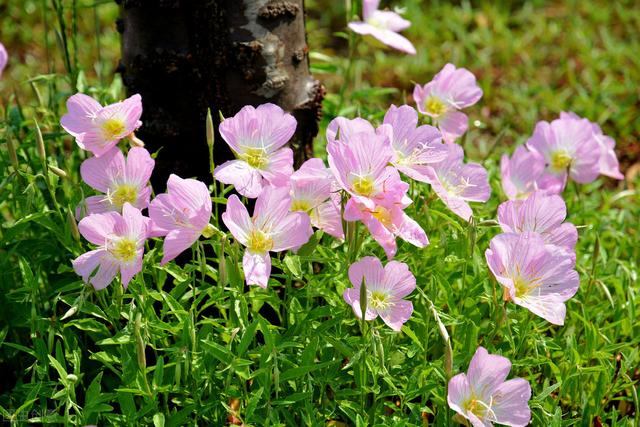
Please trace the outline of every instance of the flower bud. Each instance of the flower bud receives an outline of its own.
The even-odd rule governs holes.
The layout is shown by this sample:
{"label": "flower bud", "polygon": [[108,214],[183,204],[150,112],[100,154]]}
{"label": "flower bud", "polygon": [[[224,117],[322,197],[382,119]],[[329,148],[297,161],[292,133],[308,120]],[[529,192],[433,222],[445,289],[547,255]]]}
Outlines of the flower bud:
{"label": "flower bud", "polygon": [[211,112],[209,108],[207,111],[206,122],[206,136],[209,147],[213,147],[214,143],[215,136],[214,129]]}
{"label": "flower bud", "polygon": [[208,239],[209,238],[220,232],[216,227],[209,223],[205,227],[202,232],[202,236]]}
{"label": "flower bud", "polygon": [[138,365],[141,371],[145,373],[146,369],[146,365],[145,344],[142,337],[141,326],[141,318],[142,312],[137,312],[134,327],[134,332],[136,343],[136,349]]}
{"label": "flower bud", "polygon": [[220,253],[218,270],[219,278],[219,282],[221,286],[225,286],[227,282],[228,278],[226,261],[225,252],[226,236],[221,239]]}
{"label": "flower bud", "polygon": [[8,153],[10,161],[16,171],[18,170],[19,165],[16,150],[16,146],[12,136],[8,135],[7,141]]}
{"label": "flower bud", "polygon": [[49,164],[48,167],[49,170],[61,178],[66,178],[68,177],[67,173],[63,170],[53,165]]}
{"label": "flower bud", "polygon": [[38,155],[43,163],[46,165],[46,152],[43,138],[41,130],[38,124],[37,120],[34,120],[35,124],[36,134],[36,143]]}
{"label": "flower bud", "polygon": [[365,315],[367,307],[367,293],[366,282],[364,277],[363,275],[362,283],[360,289],[360,296],[359,294],[360,302],[359,300],[361,311],[362,319],[365,319]]}
{"label": "flower bud", "polygon": [[76,220],[71,210],[67,210],[67,220],[69,224],[69,228],[72,236],[76,241],[80,241],[80,235]]}

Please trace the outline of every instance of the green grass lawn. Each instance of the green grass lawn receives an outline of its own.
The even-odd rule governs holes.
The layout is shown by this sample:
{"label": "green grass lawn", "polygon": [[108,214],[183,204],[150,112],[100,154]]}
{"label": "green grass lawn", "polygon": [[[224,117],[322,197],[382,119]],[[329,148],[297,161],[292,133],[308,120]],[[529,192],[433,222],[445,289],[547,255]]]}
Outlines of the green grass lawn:
{"label": "green grass lawn", "polygon": [[[410,215],[424,227],[432,244],[420,251],[401,241],[396,259],[408,264],[420,287],[410,297],[416,310],[401,333],[394,333],[377,319],[363,347],[358,321],[341,295],[347,283],[344,246],[326,237],[313,249],[272,259],[280,271],[267,289],[245,288],[238,264],[242,249],[232,244],[226,251],[227,283],[219,283],[219,241],[202,239],[207,255],[181,267],[173,263],[160,268],[160,244],[151,245],[145,259],[146,268],[124,291],[118,281],[99,293],[81,282],[70,262],[89,247],[78,235],[72,210],[91,190],[80,181],[79,164],[85,157],[59,125],[66,98],[73,93],[59,41],[60,21],[48,1],[12,1],[0,7],[3,41],[12,59],[0,82],[0,339],[0,417],[18,422],[118,425],[219,425],[240,419],[247,425],[454,425],[446,401],[445,347],[434,312],[449,332],[453,354],[453,373],[463,372],[479,344],[513,362],[510,377],[525,377],[532,385],[532,424],[538,426],[638,426],[640,366],[639,275],[640,253],[640,175],[640,119],[640,5],[636,2],[509,2],[505,4],[403,0],[382,4],[402,7],[413,26],[403,33],[417,45],[415,57],[377,49],[358,41],[350,73],[344,3],[332,0],[307,0],[308,28],[313,72],[327,87],[323,128],[335,115],[362,116],[378,123],[390,104],[410,103],[414,83],[426,84],[447,61],[474,72],[485,94],[478,104],[466,110],[471,126],[462,142],[468,159],[482,163],[489,171],[493,197],[485,204],[474,204],[475,223],[468,224],[451,214],[426,185],[412,185]],[[505,197],[500,186],[499,157],[528,139],[537,121],[555,119],[561,111],[571,111],[598,123],[617,143],[617,153],[627,180],[620,182],[602,177],[589,185],[570,185],[564,192],[569,221],[578,226],[577,267],[582,282],[578,294],[568,302],[565,326],[553,326],[524,309],[502,301],[502,290],[487,268],[483,253],[499,230],[494,224],[497,206]],[[115,4],[78,0],[75,37],[71,1],[61,2],[71,60],[82,70],[79,87],[112,102],[123,97],[121,82],[112,74],[119,55]],[[359,254],[385,257],[380,247],[368,236]],[[39,157],[34,117],[43,131],[47,159]],[[325,157],[323,129],[315,146],[318,156]],[[67,177],[60,177],[51,166],[63,169]]]}

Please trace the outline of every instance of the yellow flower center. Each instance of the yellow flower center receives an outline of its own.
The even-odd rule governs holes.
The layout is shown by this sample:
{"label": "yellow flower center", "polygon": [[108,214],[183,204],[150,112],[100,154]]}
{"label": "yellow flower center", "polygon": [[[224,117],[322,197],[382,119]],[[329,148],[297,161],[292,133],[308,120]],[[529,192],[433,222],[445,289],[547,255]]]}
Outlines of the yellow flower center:
{"label": "yellow flower center", "polygon": [[109,250],[112,255],[116,259],[121,262],[130,262],[134,260],[136,256],[136,241],[132,239],[128,238],[120,238],[120,239],[112,243],[112,246]]}
{"label": "yellow flower center", "polygon": [[425,102],[425,108],[426,112],[430,114],[435,116],[439,116],[446,112],[448,107],[441,99],[435,96],[430,96]]}
{"label": "yellow flower center", "polygon": [[391,228],[392,224],[392,219],[391,212],[387,209],[381,206],[377,206],[371,213],[373,217],[382,223],[386,228]]}
{"label": "yellow flower center", "polygon": [[463,408],[468,412],[472,413],[478,417],[478,418],[482,419],[486,418],[488,412],[493,412],[489,406],[480,400],[473,396],[466,400],[463,404]]}
{"label": "yellow flower center", "polygon": [[368,175],[363,177],[357,177],[352,181],[352,186],[356,193],[362,196],[368,197],[373,193],[374,189],[374,182]]}
{"label": "yellow flower center", "polygon": [[252,167],[256,169],[264,169],[268,163],[268,159],[266,151],[262,148],[249,147],[245,149],[240,158],[248,163]]}
{"label": "yellow flower center", "polygon": [[260,230],[252,230],[248,237],[247,248],[253,252],[258,253],[263,253],[267,252],[272,249],[274,243],[272,239],[266,234]]}
{"label": "yellow flower center", "polygon": [[385,28],[382,22],[374,17],[370,17],[366,22],[370,25],[377,28],[383,29]]}
{"label": "yellow flower center", "polygon": [[298,199],[292,201],[292,204],[290,210],[294,212],[298,211],[303,212],[309,212],[313,207],[310,202],[306,200]]}
{"label": "yellow flower center", "polygon": [[515,296],[519,298],[521,298],[525,296],[529,293],[531,289],[526,281],[520,277],[518,277],[513,280],[513,282],[515,290]]}
{"label": "yellow flower center", "polygon": [[138,196],[138,192],[137,187],[129,184],[119,184],[115,189],[110,195],[111,203],[120,209],[125,203],[129,203],[133,205],[136,201]]}
{"label": "yellow flower center", "polygon": [[103,122],[101,127],[103,134],[105,140],[111,141],[118,138],[122,136],[126,129],[125,123],[122,119],[118,118],[110,118]]}
{"label": "yellow flower center", "polygon": [[565,150],[558,150],[553,153],[551,157],[551,168],[555,171],[559,172],[561,171],[565,171],[571,163],[572,159],[571,155]]}
{"label": "yellow flower center", "polygon": [[387,308],[390,304],[388,300],[388,295],[382,292],[378,291],[372,291],[369,296],[368,305],[374,309],[379,310],[383,310]]}

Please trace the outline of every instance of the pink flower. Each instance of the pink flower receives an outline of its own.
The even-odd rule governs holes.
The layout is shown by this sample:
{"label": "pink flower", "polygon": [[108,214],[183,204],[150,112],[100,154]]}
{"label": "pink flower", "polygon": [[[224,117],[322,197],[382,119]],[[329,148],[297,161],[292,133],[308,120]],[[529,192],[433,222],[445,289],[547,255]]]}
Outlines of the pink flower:
{"label": "pink flower", "polygon": [[529,151],[523,146],[518,146],[511,157],[505,154],[501,159],[501,181],[504,192],[510,200],[525,198],[537,189],[536,182],[543,172],[545,167],[545,162],[543,156],[534,151]]}
{"label": "pink flower", "polygon": [[494,422],[516,427],[523,427],[529,424],[531,417],[528,401],[531,397],[531,388],[528,382],[521,378],[517,378],[505,381],[511,368],[511,363],[507,358],[497,355],[489,354],[485,348],[479,347],[471,360],[467,374],[461,373],[451,378],[449,382],[447,400],[450,407],[459,414],[470,421],[474,427],[483,427],[492,426]]}
{"label": "pink flower", "polygon": [[349,140],[354,135],[358,133],[367,133],[371,134],[376,132],[376,131],[372,124],[366,120],[359,117],[354,119],[349,119],[342,117],[337,117],[331,121],[327,127],[326,132],[326,138],[329,145],[339,140]]}
{"label": "pink flower", "polygon": [[101,213],[109,211],[121,211],[124,204],[128,203],[141,210],[147,208],[151,192],[151,188],[148,183],[155,163],[146,149],[138,147],[130,148],[126,161],[124,155],[116,146],[100,157],[92,157],[84,161],[81,166],[81,177],[90,186],[96,190],[106,194],[102,196],[90,196],[85,201],[88,214]]}
{"label": "pink flower", "polygon": [[146,223],[140,211],[128,203],[124,203],[122,215],[116,212],[109,212],[91,215],[81,220],[78,226],[79,230],[83,237],[93,244],[98,245],[97,249],[88,252],[80,256],[73,261],[73,267],[77,274],[81,276],[85,282],[92,284],[96,290],[103,289],[109,285],[118,272],[120,272],[122,284],[126,288],[132,277],[141,270],[143,258],[144,244],[147,234]]}
{"label": "pink flower", "polygon": [[397,169],[413,179],[424,182],[428,182],[426,175],[430,165],[445,159],[448,153],[441,141],[443,137],[436,127],[426,125],[418,126],[418,115],[415,109],[407,105],[397,107],[393,104],[385,115],[383,125],[377,129],[377,133],[387,136],[391,143],[394,153],[391,162]]}
{"label": "pink flower", "polygon": [[488,181],[487,172],[481,165],[473,163],[463,164],[464,151],[459,145],[450,143],[445,145],[448,152],[448,156],[443,161],[433,164],[426,174],[435,192],[450,209],[467,222],[472,215],[472,210],[467,201],[486,202],[490,195],[490,187]]}
{"label": "pink flower", "polygon": [[243,267],[247,284],[266,288],[271,270],[271,261],[269,252],[279,252],[300,246],[307,242],[312,233],[309,216],[301,212],[290,212],[291,200],[288,188],[266,186],[258,197],[256,201],[253,217],[249,216],[246,208],[235,195],[230,196],[227,202],[227,209],[222,215],[222,220],[236,240],[246,247],[243,259]]}
{"label": "pink flower", "polygon": [[[398,191],[389,193],[376,199],[374,207],[369,208],[355,198],[350,198],[345,207],[344,216],[345,221],[362,221],[368,229],[374,239],[381,245],[389,259],[393,258],[397,251],[396,236],[421,249],[429,244],[428,237],[420,225],[403,211],[412,202],[406,195],[407,187]],[[399,181],[399,175],[394,179]]]}
{"label": "pink flower", "polygon": [[[598,124],[591,122],[593,134],[600,147],[599,170],[600,174],[616,179],[622,180],[624,177],[619,169],[619,163],[614,149],[615,147],[615,140],[608,136],[604,135],[602,130]],[[571,112],[560,112],[560,119],[569,118],[579,120],[582,118]]]}
{"label": "pink flower", "polygon": [[398,33],[411,25],[410,21],[402,18],[399,14],[389,11],[382,11],[378,10],[380,0],[363,0],[363,18],[364,22],[351,22],[347,25],[352,31],[365,36],[371,36],[376,40],[387,46],[412,55],[416,55],[416,49],[410,41]]}
{"label": "pink flower", "polygon": [[448,63],[443,68],[430,82],[423,86],[415,85],[413,96],[419,111],[433,118],[438,125],[446,142],[452,142],[465,133],[468,127],[468,117],[459,110],[475,104],[481,98],[483,93],[476,82],[475,76],[469,71],[463,68],[458,69],[452,64]]}
{"label": "pink flower", "polygon": [[576,227],[570,223],[563,223],[566,217],[566,206],[564,201],[559,195],[546,195],[541,192],[535,192],[523,201],[508,201],[501,204],[498,208],[498,220],[504,233],[536,232],[544,239],[545,243],[563,247],[570,253],[574,253],[578,235]]}
{"label": "pink flower", "polygon": [[311,224],[337,238],[344,238],[340,213],[340,201],[336,188],[336,184],[332,173],[319,158],[313,158],[306,161],[297,171],[292,174],[290,182],[291,190],[291,210],[307,213],[310,217]]}
{"label": "pink flower", "polygon": [[193,245],[199,238],[208,229],[212,211],[212,203],[209,190],[205,184],[193,179],[183,179],[171,173],[167,183],[167,192],[159,195],[152,200],[149,206],[149,215],[152,221],[156,235],[166,235],[163,245],[163,257],[161,261],[162,266]]}
{"label": "pink flower", "polygon": [[8,54],[6,50],[6,49],[2,43],[0,43],[0,77],[2,77],[2,73],[8,62]]}
{"label": "pink flower", "polygon": [[330,123],[327,130],[327,148],[329,165],[340,187],[349,193],[356,201],[371,210],[375,209],[375,200],[386,197],[389,192],[405,194],[409,184],[402,182],[396,169],[388,165],[394,154],[388,138],[382,135],[377,135],[371,125],[364,120],[360,119],[349,121],[339,117]]}
{"label": "pink flower", "polygon": [[365,257],[350,266],[348,274],[353,287],[345,290],[343,296],[345,300],[352,308],[357,318],[362,318],[360,299],[360,291],[363,280],[366,287],[367,301],[366,305],[365,320],[373,320],[379,316],[391,328],[396,331],[400,331],[403,325],[410,317],[413,311],[412,303],[403,299],[411,293],[416,287],[416,280],[405,263],[391,261],[383,268],[381,261],[375,257]]}
{"label": "pink flower", "polygon": [[506,233],[495,236],[490,243],[490,248],[486,250],[485,254],[488,265],[496,279],[506,290],[505,295],[519,305],[554,324],[559,325],[564,324],[566,309],[564,302],[572,297],[577,292],[579,285],[579,278],[575,268],[575,257],[562,248],[554,245],[546,244],[542,236],[532,232],[517,233]]}
{"label": "pink flower", "polygon": [[593,133],[592,125],[588,120],[576,118],[568,115],[564,115],[550,123],[543,121],[537,123],[533,135],[527,142],[527,148],[540,154],[544,157],[546,164],[545,174],[541,178],[544,184],[539,187],[544,188],[554,185],[558,188],[564,188],[568,176],[578,183],[589,183],[596,179],[599,173],[599,162],[601,149]]}
{"label": "pink flower", "polygon": [[224,120],[219,127],[220,134],[239,159],[226,162],[215,169],[215,178],[224,183],[233,185],[238,193],[249,198],[257,197],[266,183],[276,186],[286,186],[293,171],[293,151],[289,148],[282,148],[292,137],[296,128],[296,121],[293,116],[283,111],[279,106],[269,103],[257,107],[245,106],[233,117]]}
{"label": "pink flower", "polygon": [[130,135],[143,124],[140,120],[142,112],[141,96],[137,94],[123,101],[103,107],[94,99],[86,95],[79,93],[70,97],[67,101],[68,113],[61,118],[61,126],[70,134],[75,137],[77,143],[81,148],[91,152],[98,157],[108,152],[122,139]]}

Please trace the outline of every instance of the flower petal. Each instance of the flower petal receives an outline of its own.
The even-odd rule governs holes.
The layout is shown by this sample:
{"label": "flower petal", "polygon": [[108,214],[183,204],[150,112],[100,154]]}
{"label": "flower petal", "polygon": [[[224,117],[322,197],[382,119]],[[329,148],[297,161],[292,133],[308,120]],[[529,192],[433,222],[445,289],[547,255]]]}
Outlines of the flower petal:
{"label": "flower petal", "polygon": [[386,324],[395,331],[400,331],[404,323],[410,318],[413,311],[413,307],[412,302],[400,299],[391,301],[391,306],[385,310],[378,310],[378,313],[384,322]]}
{"label": "flower petal", "polygon": [[467,376],[473,394],[483,401],[490,402],[490,396],[493,394],[500,384],[504,382],[511,368],[511,362],[505,357],[499,355],[489,354],[485,348],[479,347],[476,351],[470,363]]}
{"label": "flower petal", "polygon": [[125,177],[125,161],[123,153],[116,147],[113,148],[101,156],[89,158],[82,163],[80,170],[82,179],[91,187],[103,193],[107,193],[115,182]]}
{"label": "flower petal", "polygon": [[268,253],[259,254],[246,250],[243,257],[243,270],[245,275],[246,283],[249,285],[257,285],[263,288],[267,288],[269,278],[271,270],[271,259]]}
{"label": "flower petal", "polygon": [[181,229],[174,229],[169,232],[164,239],[163,248],[163,257],[161,261],[161,265],[165,265],[170,261],[174,259],[181,253],[192,246],[199,238],[201,234],[201,230]]}
{"label": "flower petal", "polygon": [[502,383],[494,392],[492,409],[496,418],[496,422],[511,426],[523,427],[528,425],[531,419],[531,413],[528,404],[528,402],[531,397],[531,388],[529,383],[525,380],[521,378],[516,378]]}
{"label": "flower petal", "polygon": [[106,252],[104,249],[100,249],[87,252],[81,255],[72,261],[73,268],[78,275],[80,275],[85,283],[89,283],[89,278],[96,270]]}
{"label": "flower petal", "polygon": [[81,220],[78,225],[79,230],[83,237],[95,245],[104,245],[107,239],[107,237],[113,234],[117,228],[121,227],[123,222],[122,218],[117,212],[107,212],[105,213],[89,215]]}
{"label": "flower petal", "polygon": [[144,187],[148,183],[155,165],[155,161],[147,150],[141,147],[132,147],[128,153],[126,163],[126,181],[131,184],[135,184],[139,187]]}
{"label": "flower petal", "polygon": [[226,184],[233,185],[237,192],[242,195],[249,198],[257,198],[263,187],[263,178],[259,171],[244,161],[240,160],[230,160],[215,168],[214,175],[217,180]]}
{"label": "flower petal", "polygon": [[458,111],[451,111],[438,118],[438,125],[442,133],[444,140],[449,143],[453,142],[467,131],[468,127],[468,118],[466,114]]}
{"label": "flower petal", "polygon": [[248,233],[254,228],[250,217],[246,208],[236,195],[231,195],[228,200],[226,210],[222,215],[222,219],[224,223],[236,240],[244,246],[246,246],[248,241]]}

